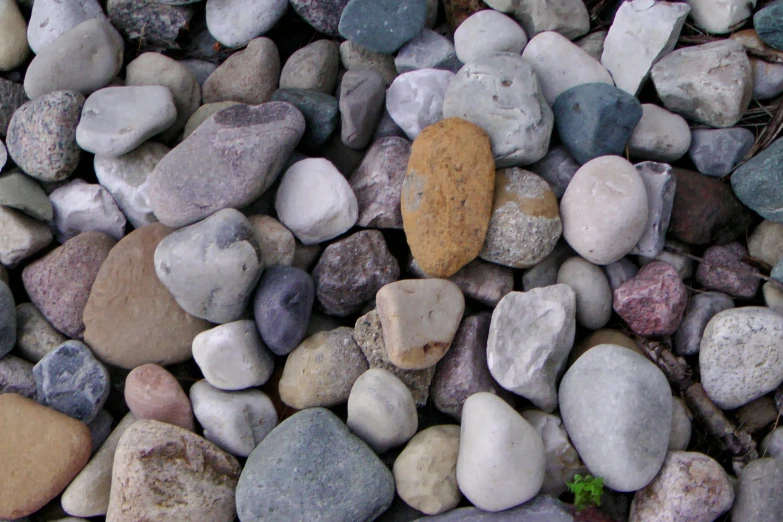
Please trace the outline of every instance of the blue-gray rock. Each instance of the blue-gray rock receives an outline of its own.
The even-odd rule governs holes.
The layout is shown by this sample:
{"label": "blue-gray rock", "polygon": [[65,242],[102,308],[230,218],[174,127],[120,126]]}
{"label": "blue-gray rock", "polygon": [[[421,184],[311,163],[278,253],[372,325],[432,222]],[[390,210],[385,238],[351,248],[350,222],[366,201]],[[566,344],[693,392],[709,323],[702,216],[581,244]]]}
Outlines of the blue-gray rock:
{"label": "blue-gray rock", "polygon": [[427,5],[426,0],[350,0],[343,11],[340,20],[338,28],[341,36],[369,50],[383,54],[392,54],[404,44],[418,35],[425,26],[427,14]]}
{"label": "blue-gray rock", "polygon": [[354,69],[346,72],[342,79],[339,96],[339,105],[342,124],[341,134],[342,142],[347,146],[353,149],[364,149],[370,142],[383,114],[386,90],[382,76],[376,71],[365,69]]}
{"label": "blue-gray rock", "polygon": [[766,219],[777,222],[783,222],[783,139],[778,139],[766,149],[755,156],[736,170],[731,177],[731,184],[735,194],[742,203]]}
{"label": "blue-gray rock", "polygon": [[269,349],[277,355],[287,355],[304,339],[309,322],[315,296],[314,282],[307,272],[298,268],[287,266],[275,266],[266,270],[260,280],[255,297],[254,306],[254,313],[257,326],[262,339]]}
{"label": "blue-gray rock", "polygon": [[272,101],[288,102],[294,106],[302,113],[306,125],[306,129],[300,143],[302,149],[308,151],[315,151],[325,144],[337,127],[339,120],[339,104],[337,98],[314,90],[296,89],[279,89],[271,96]]}
{"label": "blue-gray rock", "polygon": [[179,49],[179,45],[176,41],[180,33],[185,31],[189,27],[193,14],[193,10],[190,6],[168,5],[152,0],[108,0],[106,7],[107,14],[113,25],[129,40],[138,40],[143,49],[154,50]]}
{"label": "blue-gray rock", "polygon": [[487,512],[474,507],[459,508],[439,515],[424,517],[415,520],[414,522],[574,522],[568,505],[548,495],[541,495],[528,502],[508,510],[497,512]]}
{"label": "blue-gray rock", "polygon": [[298,15],[319,32],[335,37],[339,36],[338,26],[340,21],[340,18],[349,0],[289,0],[291,5]]}
{"label": "blue-gray rock", "polygon": [[605,274],[612,290],[617,288],[627,281],[634,277],[639,270],[639,267],[628,257],[624,257],[617,261],[601,267]]}
{"label": "blue-gray rock", "polygon": [[552,147],[542,159],[526,167],[526,169],[536,174],[549,183],[553,191],[558,198],[562,197],[569,183],[580,166],[563,145],[560,144]]}
{"label": "blue-gray rock", "polygon": [[702,336],[709,320],[718,313],[734,307],[734,302],[728,295],[718,292],[703,292],[692,295],[683,319],[673,339],[676,352],[680,355],[693,355],[699,352]]}
{"label": "blue-gray rock", "polygon": [[33,373],[33,364],[20,358],[10,355],[0,358],[0,394],[7,393],[16,393],[35,401],[37,393],[37,389],[35,379]]}
{"label": "blue-gray rock", "polygon": [[403,73],[419,69],[431,68],[448,70],[456,73],[462,65],[456,55],[455,46],[449,39],[430,29],[425,28],[420,34],[402,46],[396,56],[394,62],[398,72]]}
{"label": "blue-gray rock", "polygon": [[101,409],[95,417],[87,426],[90,432],[92,443],[92,455],[96,452],[106,440],[112,432],[113,417],[105,409]]}
{"label": "blue-gray rock", "polygon": [[748,129],[740,127],[734,127],[723,129],[694,129],[691,133],[691,142],[688,154],[699,172],[705,175],[716,177],[722,177],[728,174],[743,158],[752,147],[755,141],[755,134]]}
{"label": "blue-gray rock", "polygon": [[753,18],[753,25],[758,35],[764,43],[778,50],[783,50],[783,0],[778,0],[769,4],[755,14]]}
{"label": "blue-gray rock", "polygon": [[783,520],[783,497],[779,494],[783,487],[783,464],[778,459],[770,458],[762,458],[751,462],[742,470],[740,475],[734,503],[731,514],[731,520],[739,522],[778,522]]}
{"label": "blue-gray rock", "polygon": [[36,381],[38,402],[86,423],[90,422],[95,418],[106,401],[110,390],[110,376],[105,366],[98,361],[88,347],[79,341],[69,340],[42,358],[32,369]]}
{"label": "blue-gray rock", "polygon": [[563,143],[576,161],[582,164],[597,157],[607,155],[623,155],[627,143],[643,113],[640,102],[634,97],[622,90],[604,83],[590,83],[576,86],[560,94],[555,100],[553,107],[556,128]]}
{"label": "blue-gray rock", "polygon": [[6,130],[13,114],[20,107],[28,101],[23,85],[1,78],[0,79],[0,137],[6,136]]}
{"label": "blue-gray rock", "polygon": [[9,287],[4,281],[0,280],[0,358],[9,353],[15,346],[17,338],[17,318],[16,307],[14,297]]}
{"label": "blue-gray rock", "polygon": [[298,412],[283,422],[264,438],[249,457],[240,476],[236,492],[237,513],[241,522],[286,522],[296,520],[306,520],[311,522],[332,521],[373,521],[391,505],[395,492],[395,484],[391,472],[367,445],[351,433],[345,425],[330,411],[322,408],[314,408]]}

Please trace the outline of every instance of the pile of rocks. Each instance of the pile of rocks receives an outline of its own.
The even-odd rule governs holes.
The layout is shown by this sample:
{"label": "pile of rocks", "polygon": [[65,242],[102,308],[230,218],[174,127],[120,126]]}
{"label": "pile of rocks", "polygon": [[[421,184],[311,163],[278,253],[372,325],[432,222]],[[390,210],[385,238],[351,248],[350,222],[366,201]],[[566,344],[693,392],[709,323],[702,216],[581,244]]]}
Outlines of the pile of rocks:
{"label": "pile of rocks", "polygon": [[[783,141],[755,140],[748,109],[783,94],[783,3],[631,0],[623,2],[504,0],[40,0],[0,1],[0,520],[77,520],[332,521],[587,521],[566,486],[579,473],[603,478],[606,489],[601,510],[589,510],[590,520],[709,522],[731,511],[732,520],[783,521],[783,430],[776,423],[783,401]],[[671,347],[707,393],[699,404],[644,354],[649,339]],[[710,406],[742,444],[726,447],[703,415]]]}

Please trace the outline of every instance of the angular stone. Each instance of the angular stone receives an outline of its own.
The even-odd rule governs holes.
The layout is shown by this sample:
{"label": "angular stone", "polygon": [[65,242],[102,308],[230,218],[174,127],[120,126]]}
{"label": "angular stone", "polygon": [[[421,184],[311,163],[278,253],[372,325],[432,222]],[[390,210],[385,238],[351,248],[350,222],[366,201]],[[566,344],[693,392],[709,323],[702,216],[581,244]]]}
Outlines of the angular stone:
{"label": "angular stone", "polygon": [[732,520],[751,520],[761,522],[772,522],[783,518],[783,501],[777,493],[783,485],[783,466],[778,459],[762,458],[751,462],[743,470],[739,477],[739,484],[736,489],[736,495],[731,513]]}
{"label": "angular stone", "polygon": [[291,5],[298,15],[300,16],[315,29],[332,37],[336,37],[339,35],[338,26],[340,19],[342,13],[349,0],[291,0]]}
{"label": "angular stone", "polygon": [[53,207],[53,227],[56,231],[58,241],[64,243],[82,233],[91,231],[103,233],[117,240],[123,237],[126,223],[126,219],[110,194],[105,188],[97,184],[88,184],[79,177],[53,191],[49,197]]}
{"label": "angular stone", "polygon": [[630,253],[647,257],[656,257],[663,251],[666,233],[670,222],[676,187],[676,180],[669,165],[664,163],[645,162],[634,165],[646,188],[648,203],[648,219],[645,231],[640,238],[638,243]]}
{"label": "angular stone", "polygon": [[359,209],[359,216],[356,224],[363,227],[402,229],[403,225],[400,204],[400,198],[403,182],[411,152],[411,142],[401,137],[385,137],[377,140],[371,145],[359,166],[348,180],[357,198]]}
{"label": "angular stone", "polygon": [[728,295],[718,292],[699,292],[692,296],[689,301],[687,310],[673,340],[676,351],[679,355],[693,355],[698,353],[703,333],[709,321],[718,313],[734,307],[734,302]]}
{"label": "angular stone", "polygon": [[409,72],[414,70],[430,68],[448,70],[454,72],[460,68],[461,64],[457,57],[454,45],[451,40],[430,29],[424,29],[419,35],[408,42],[400,49],[394,60],[395,67],[399,73]]}
{"label": "angular stone", "polygon": [[209,0],[206,6],[206,24],[211,35],[219,42],[229,48],[243,47],[254,38],[266,33],[276,25],[286,12],[288,4],[285,0],[271,0],[236,2],[229,0]]}
{"label": "angular stone", "polygon": [[190,401],[175,377],[162,367],[154,364],[144,364],[133,369],[126,377],[124,387],[124,394],[125,402],[136,420],[150,419],[175,425],[190,431],[194,431],[194,421]]}
{"label": "angular stone", "polygon": [[188,6],[171,5],[153,0],[108,0],[106,4],[106,11],[111,21],[123,34],[128,40],[138,40],[137,46],[156,50],[179,49],[179,45],[176,41],[181,33],[187,29],[193,16],[193,9]]}
{"label": "angular stone", "polygon": [[699,172],[706,175],[716,177],[722,177],[730,173],[733,168],[742,160],[752,147],[755,141],[755,135],[749,129],[741,127],[734,127],[725,129],[693,129],[691,143],[688,154]]}
{"label": "angular stone", "polygon": [[420,33],[425,25],[427,14],[427,5],[425,0],[405,0],[401,3],[396,1],[382,0],[350,0],[345,7],[341,15],[338,29],[341,36],[358,44],[372,51],[384,54],[392,54],[405,43]]}
{"label": "angular stone", "polygon": [[590,16],[584,3],[572,0],[551,0],[543,2],[539,0],[489,0],[488,5],[494,9],[511,14],[519,21],[528,36],[532,38],[545,31],[553,31],[561,34],[567,38],[573,40],[587,33],[590,28]]}
{"label": "angular stone", "polygon": [[760,279],[752,275],[758,272],[758,268],[742,261],[748,254],[747,250],[738,242],[709,247],[703,255],[696,272],[696,280],[707,289],[722,292],[738,298],[751,298],[755,296],[760,284]]}
{"label": "angular stone", "polygon": [[383,79],[378,72],[369,70],[354,70],[345,72],[341,81],[339,99],[341,120],[342,122],[341,137],[344,144],[352,149],[363,149],[368,145],[379,122],[383,113],[386,91]]}
{"label": "angular stone", "polygon": [[315,293],[313,281],[307,272],[296,267],[278,266],[266,270],[260,279],[254,299],[254,314],[257,327],[262,339],[271,351],[277,355],[287,355],[304,339],[310,319]]}
{"label": "angular stone", "polygon": [[277,47],[273,41],[265,37],[250,40],[246,48],[233,54],[222,63],[205,81],[202,89],[203,103],[211,103],[225,101],[234,101],[251,105],[258,105],[269,101],[273,93],[277,88],[280,75],[280,59]]}
{"label": "angular stone", "polygon": [[30,218],[11,208],[0,206],[0,263],[11,268],[49,245],[53,238],[49,227],[42,223]]}
{"label": "angular stone", "polygon": [[36,400],[37,392],[36,385],[33,373],[33,365],[23,359],[10,355],[5,355],[0,360],[0,394],[14,393],[25,397],[29,399]]}
{"label": "angular stone", "polygon": [[657,261],[646,265],[631,279],[614,290],[613,308],[635,333],[644,336],[661,336],[672,335],[679,326],[688,302],[688,292],[675,268],[667,263]]}
{"label": "angular stone", "polygon": [[682,117],[654,104],[642,104],[643,116],[634,129],[628,143],[630,157],[661,162],[670,162],[677,161],[685,155],[689,148],[691,140],[691,133],[687,121]]}
{"label": "angular stone", "polygon": [[478,61],[488,55],[506,52],[520,54],[528,42],[528,38],[519,24],[509,17],[497,11],[490,9],[476,12],[463,21],[454,33],[454,46],[457,56],[462,63],[470,63]]}
{"label": "angular stone", "polygon": [[300,143],[300,150],[316,152],[322,148],[333,134],[339,123],[340,117],[339,102],[335,97],[316,91],[300,89],[278,89],[271,97],[272,101],[288,102],[297,108],[302,113],[307,127]]}
{"label": "angular stone", "polygon": [[279,85],[281,89],[303,89],[312,90],[329,95],[333,94],[336,86],[340,61],[338,43],[330,40],[318,40],[303,47],[292,54],[285,63],[281,72]]}
{"label": "angular stone", "polygon": [[591,330],[596,330],[604,327],[610,321],[612,310],[612,291],[609,282],[601,268],[577,256],[566,260],[560,268],[557,279],[558,284],[565,284],[571,287],[576,297],[576,319],[579,324]]}
{"label": "angular stone", "polygon": [[423,129],[442,120],[445,95],[454,75],[451,71],[435,69],[420,69],[407,72],[396,77],[387,91],[386,102],[386,109],[395,123],[402,129],[410,140],[415,140]]}
{"label": "angular stone", "polygon": [[22,303],[16,307],[17,319],[17,349],[24,358],[33,362],[37,362],[44,356],[69,339],[54,328],[37,308],[31,303]]}
{"label": "angular stone", "polygon": [[53,208],[45,192],[38,183],[18,170],[13,170],[0,176],[0,205],[20,210],[32,218],[42,221],[49,221],[53,219]]}

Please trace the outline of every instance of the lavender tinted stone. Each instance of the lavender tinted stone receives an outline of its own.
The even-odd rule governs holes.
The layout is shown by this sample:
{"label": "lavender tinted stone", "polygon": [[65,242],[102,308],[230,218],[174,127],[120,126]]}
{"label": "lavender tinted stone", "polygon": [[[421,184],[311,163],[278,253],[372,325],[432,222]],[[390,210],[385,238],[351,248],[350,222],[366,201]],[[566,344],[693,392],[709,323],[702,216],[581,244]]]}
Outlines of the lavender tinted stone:
{"label": "lavender tinted stone", "polygon": [[10,355],[0,358],[0,394],[7,393],[16,393],[33,400],[36,399],[37,392],[35,380],[33,373],[33,365],[23,359]]}
{"label": "lavender tinted stone", "polygon": [[729,244],[710,247],[704,253],[695,275],[696,281],[708,289],[726,293],[732,296],[742,298],[751,298],[755,296],[760,284],[760,279],[752,275],[759,272],[757,268],[742,261],[742,258],[748,256],[747,250],[737,241]]}
{"label": "lavender tinted stone", "polygon": [[291,352],[304,338],[309,321],[315,296],[315,291],[313,281],[308,273],[298,268],[287,266],[277,266],[268,269],[263,273],[256,292],[254,304],[255,320],[262,339],[269,349],[277,355],[285,355]]}
{"label": "lavender tinted stone", "polygon": [[362,149],[368,145],[383,114],[386,89],[382,76],[376,71],[365,69],[354,69],[346,72],[343,77],[340,88],[339,104],[342,123],[341,137],[344,144],[352,149]]}
{"label": "lavender tinted stone", "polygon": [[11,351],[16,343],[17,337],[17,318],[15,302],[12,292],[5,282],[0,281],[0,357],[3,357]]}
{"label": "lavender tinted stone", "polygon": [[676,351],[679,355],[692,355],[698,353],[702,336],[707,324],[712,317],[720,312],[734,307],[734,302],[728,295],[718,292],[706,292],[704,293],[697,293],[691,297],[684,318],[677,331],[674,338],[674,344]]}
{"label": "lavender tinted stone", "polygon": [[654,257],[660,254],[664,247],[665,238],[671,216],[676,186],[676,179],[673,175],[671,165],[649,161],[634,165],[644,184],[647,192],[649,213],[645,230],[631,254],[642,255],[648,257]]}
{"label": "lavender tinted stone", "polygon": [[179,44],[175,41],[181,32],[187,29],[193,16],[192,8],[185,6],[166,5],[154,0],[108,0],[106,7],[107,13],[113,25],[129,40],[140,40],[144,48],[162,50],[179,48]]}
{"label": "lavender tinted stone", "polygon": [[556,145],[550,149],[548,153],[540,160],[526,167],[526,169],[538,175],[550,184],[555,194],[558,198],[562,197],[569,183],[580,166],[563,145]]}
{"label": "lavender tinted stone", "polygon": [[694,129],[691,134],[691,142],[688,154],[699,172],[708,176],[719,177],[727,175],[735,165],[739,163],[755,142],[755,136],[751,130],[740,127],[734,127],[725,129]]}

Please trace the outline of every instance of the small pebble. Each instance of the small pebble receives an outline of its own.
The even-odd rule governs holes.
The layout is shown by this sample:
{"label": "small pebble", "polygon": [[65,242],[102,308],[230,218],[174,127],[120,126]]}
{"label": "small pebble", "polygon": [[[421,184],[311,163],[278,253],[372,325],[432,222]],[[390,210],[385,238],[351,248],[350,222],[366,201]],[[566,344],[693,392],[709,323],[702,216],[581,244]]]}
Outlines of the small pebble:
{"label": "small pebble", "polygon": [[665,245],[666,235],[670,222],[676,187],[676,180],[669,165],[664,163],[645,162],[634,165],[646,188],[648,203],[648,220],[645,230],[631,254],[654,258],[662,252]]}
{"label": "small pebble", "polygon": [[[475,259],[447,279],[457,285],[466,297],[471,298],[488,306],[493,307],[507,294],[513,290],[514,282],[513,270],[508,267]],[[408,268],[410,275],[420,278],[429,278],[430,276],[423,272],[414,259],[411,258]]]}
{"label": "small pebble", "polygon": [[748,239],[747,245],[750,256],[763,261],[773,267],[783,259],[783,224],[765,220],[758,224]]}
{"label": "small pebble", "polygon": [[395,123],[404,131],[410,140],[415,140],[423,129],[443,119],[444,98],[448,87],[455,75],[450,71],[435,69],[419,69],[401,74],[393,81],[386,94],[386,109]]}
{"label": "small pebble", "polygon": [[[385,85],[389,86],[398,75],[393,56],[377,53],[365,48],[358,44],[348,40],[340,44],[339,52],[342,65],[346,70],[359,69],[370,69],[379,72],[384,79]],[[345,0],[338,0],[341,2]]]}
{"label": "small pebble", "polygon": [[0,394],[6,394],[11,393],[18,394],[29,399],[36,400],[37,390],[35,379],[33,373],[33,364],[12,355],[5,355],[0,360]]}
{"label": "small pebble", "polygon": [[53,240],[52,234],[48,226],[13,209],[0,205],[0,229],[2,233],[0,237],[0,263],[11,268],[48,246]]}
{"label": "small pebble", "polygon": [[700,292],[694,294],[690,299],[683,320],[678,329],[673,340],[676,351],[679,355],[693,355],[698,353],[703,333],[709,321],[718,313],[734,307],[734,302],[728,295],[718,292]]}
{"label": "small pebble", "polygon": [[336,42],[329,40],[318,40],[303,47],[292,54],[285,63],[281,71],[279,84],[281,89],[300,89],[313,90],[330,96],[334,93],[337,82],[340,61],[339,46]]}
{"label": "small pebble", "polygon": [[420,69],[441,69],[455,72],[462,66],[457,56],[454,44],[451,40],[430,29],[424,29],[420,34],[401,47],[394,60],[394,64],[398,73],[404,73]]}
{"label": "small pebble", "polygon": [[0,176],[0,205],[20,210],[32,218],[42,221],[49,221],[53,219],[53,208],[46,193],[36,181],[18,170],[13,170]]}
{"label": "small pebble", "polygon": [[783,519],[783,500],[778,493],[783,486],[783,466],[778,459],[762,458],[751,462],[742,470],[739,479],[739,483],[736,489],[736,495],[731,513],[732,520],[740,521],[769,522],[777,521]]}
{"label": "small pebble", "polygon": [[312,90],[296,89],[279,89],[270,97],[274,101],[289,102],[302,113],[306,125],[305,132],[299,145],[302,150],[316,152],[325,146],[339,124],[340,116],[339,102],[335,97]]}
{"label": "small pebble", "polygon": [[54,328],[37,308],[31,303],[22,303],[16,307],[17,319],[17,341],[16,348],[24,358],[35,363],[68,339]]}
{"label": "small pebble", "polygon": [[613,290],[632,278],[638,273],[639,267],[627,256],[615,262],[602,266],[602,268],[612,290]]}
{"label": "small pebble", "polygon": [[573,158],[565,147],[561,144],[551,147],[545,156],[538,161],[527,166],[527,169],[544,179],[551,187],[556,197],[561,199],[568,185],[580,166]]}
{"label": "small pebble", "polygon": [[233,54],[222,63],[205,81],[202,88],[203,103],[212,103],[224,101],[234,101],[251,105],[257,105],[269,101],[273,93],[277,88],[280,76],[281,68],[279,52],[274,42],[267,37],[251,39],[246,48]]}
{"label": "small pebble", "polygon": [[476,12],[465,20],[454,33],[454,45],[457,56],[462,63],[470,63],[478,61],[484,56],[497,53],[506,52],[520,54],[528,42],[527,36],[521,26],[511,18],[499,12],[490,9]]}
{"label": "small pebble", "polygon": [[254,38],[266,33],[282,18],[289,4],[284,0],[206,0],[206,24],[211,35],[222,44],[230,48],[236,48],[245,46]]}
{"label": "small pebble", "polygon": [[349,0],[290,0],[291,5],[298,15],[319,32],[335,37],[339,35],[338,30],[338,26],[340,19],[342,13]]}
{"label": "small pebble", "polygon": [[77,178],[62,186],[51,193],[49,197],[53,207],[54,215],[53,222],[58,242],[64,243],[82,233],[91,231],[100,232],[116,240],[121,239],[124,235],[127,220],[108,191],[100,185],[86,183],[82,178]]}
{"label": "small pebble", "polygon": [[309,274],[302,269],[285,266],[277,266],[265,270],[259,282],[254,299],[254,314],[257,327],[263,341],[273,353],[280,356],[289,354],[304,339],[310,318],[315,295],[314,284]]}
{"label": "small pebble", "polygon": [[612,290],[606,277],[601,268],[577,256],[569,259],[561,266],[558,273],[557,282],[571,287],[576,297],[576,320],[580,325],[592,330],[596,330],[604,327],[611,317],[612,309]]}
{"label": "small pebble", "polygon": [[190,401],[175,377],[161,366],[154,364],[144,364],[133,369],[126,377],[124,388],[124,398],[134,418],[138,420],[150,419],[175,425],[190,431],[194,431],[194,421]]}
{"label": "small pebble", "polygon": [[716,177],[722,177],[730,173],[733,168],[741,161],[754,144],[755,140],[754,134],[748,129],[740,127],[733,127],[724,129],[694,129],[688,154],[699,172],[706,175]]}
{"label": "small pebble", "polygon": [[392,54],[404,44],[419,34],[425,25],[427,14],[427,5],[425,0],[404,0],[400,1],[386,0],[350,0],[345,7],[341,15],[338,29],[341,37],[363,46],[371,51],[383,54]]}
{"label": "small pebble", "polygon": [[27,25],[23,16],[19,9],[17,2],[13,0],[0,0],[0,71],[11,71],[24,63],[30,53],[26,35],[27,31]]}
{"label": "small pebble", "polygon": [[352,149],[363,149],[368,145],[383,113],[386,91],[383,79],[379,73],[369,70],[350,70],[345,72],[341,81],[339,99],[340,113],[342,124],[341,137],[344,144]]}
{"label": "small pebble", "polygon": [[253,230],[266,268],[279,265],[290,266],[293,262],[296,244],[294,236],[287,228],[278,221],[270,216],[260,215],[255,215],[247,217]]}
{"label": "small pebble", "polygon": [[725,293],[738,298],[753,298],[757,292],[761,281],[752,274],[759,272],[757,268],[743,261],[744,257],[749,256],[747,251],[740,243],[734,242],[726,245],[718,245],[707,248],[704,253],[696,271],[696,281],[707,289]]}
{"label": "small pebble", "polygon": [[653,104],[642,104],[643,116],[634,129],[628,143],[629,152],[631,156],[640,159],[661,162],[673,162],[679,160],[688,152],[691,142],[691,133],[687,121],[682,117]]}
{"label": "small pebble", "polygon": [[691,412],[685,404],[684,400],[678,397],[673,397],[672,424],[669,440],[668,451],[685,451],[689,445],[692,433]]}

